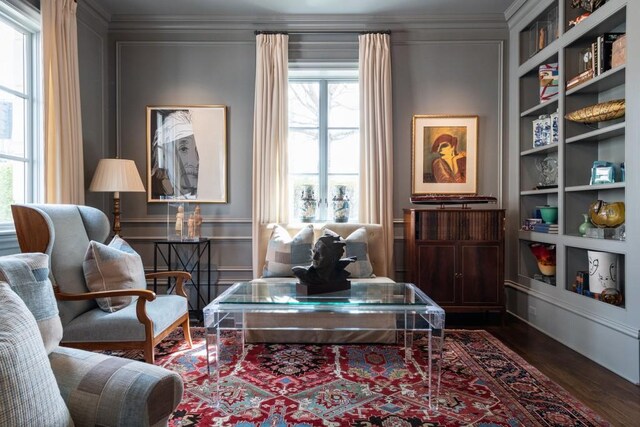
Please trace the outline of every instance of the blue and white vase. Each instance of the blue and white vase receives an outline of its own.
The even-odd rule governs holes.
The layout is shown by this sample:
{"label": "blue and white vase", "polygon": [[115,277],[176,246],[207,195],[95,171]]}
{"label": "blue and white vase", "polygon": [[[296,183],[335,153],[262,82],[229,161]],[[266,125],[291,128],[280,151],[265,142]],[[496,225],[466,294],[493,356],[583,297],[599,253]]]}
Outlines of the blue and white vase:
{"label": "blue and white vase", "polygon": [[334,222],[341,223],[348,222],[349,218],[350,210],[350,202],[348,197],[346,194],[346,185],[336,185],[333,200],[332,198],[333,212]]}
{"label": "blue and white vase", "polygon": [[315,220],[317,208],[317,199],[315,198],[315,194],[314,189],[312,185],[303,185],[302,188],[300,204],[299,206],[300,218],[302,222],[312,222]]}

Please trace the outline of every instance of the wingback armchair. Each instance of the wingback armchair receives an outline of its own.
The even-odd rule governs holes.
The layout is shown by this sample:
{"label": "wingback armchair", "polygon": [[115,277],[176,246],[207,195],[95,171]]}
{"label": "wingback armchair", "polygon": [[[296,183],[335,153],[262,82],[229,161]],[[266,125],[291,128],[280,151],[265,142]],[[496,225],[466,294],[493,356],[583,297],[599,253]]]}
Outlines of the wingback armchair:
{"label": "wingback armchair", "polygon": [[[62,346],[92,350],[121,349],[143,349],[147,363],[154,363],[154,347],[181,324],[186,342],[191,346],[188,305],[183,283],[190,278],[190,273],[173,271],[145,274],[147,280],[174,277],[176,281],[176,295],[159,295],[148,289],[126,289],[91,292],[87,288],[83,271],[83,261],[91,240],[103,243],[108,236],[110,228],[109,220],[104,213],[93,207],[75,205],[31,204],[27,205],[11,205],[18,241],[22,252],[40,252],[50,255],[50,271],[63,328]],[[118,311],[106,312],[97,307],[96,298],[134,296],[132,302]]]}

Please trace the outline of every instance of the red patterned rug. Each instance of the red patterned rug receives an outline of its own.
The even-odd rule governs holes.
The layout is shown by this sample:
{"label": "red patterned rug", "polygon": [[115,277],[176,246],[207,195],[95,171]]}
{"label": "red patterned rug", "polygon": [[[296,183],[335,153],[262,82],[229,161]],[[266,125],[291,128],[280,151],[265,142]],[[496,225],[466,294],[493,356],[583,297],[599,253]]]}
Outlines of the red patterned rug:
{"label": "red patterned rug", "polygon": [[[300,427],[323,426],[387,427],[449,426],[607,426],[607,422],[509,349],[486,331],[470,330],[446,330],[441,389],[438,411],[429,410],[418,376],[405,365],[402,350],[397,346],[333,345],[247,345],[245,357],[225,372],[220,409],[211,407],[211,395],[214,385],[207,374],[203,329],[193,328],[194,348],[188,349],[179,335],[170,336],[157,349],[156,363],[181,374],[185,383],[185,392],[182,402],[172,416],[169,426]],[[136,352],[125,352],[118,355],[142,359]]]}

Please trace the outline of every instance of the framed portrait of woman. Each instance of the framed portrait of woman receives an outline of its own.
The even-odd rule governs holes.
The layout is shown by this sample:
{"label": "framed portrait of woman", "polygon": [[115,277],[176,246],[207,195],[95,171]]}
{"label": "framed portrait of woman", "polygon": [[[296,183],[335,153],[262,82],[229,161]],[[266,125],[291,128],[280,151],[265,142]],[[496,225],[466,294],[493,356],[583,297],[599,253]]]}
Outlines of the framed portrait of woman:
{"label": "framed portrait of woman", "polygon": [[146,106],[147,132],[147,189],[149,202],[164,202],[181,200],[205,203],[227,203],[227,147],[226,124],[226,105],[198,105],[196,106]]}
{"label": "framed portrait of woman", "polygon": [[462,194],[475,195],[477,191],[477,164],[478,116],[422,115],[414,115],[412,121],[412,195],[441,194]]}

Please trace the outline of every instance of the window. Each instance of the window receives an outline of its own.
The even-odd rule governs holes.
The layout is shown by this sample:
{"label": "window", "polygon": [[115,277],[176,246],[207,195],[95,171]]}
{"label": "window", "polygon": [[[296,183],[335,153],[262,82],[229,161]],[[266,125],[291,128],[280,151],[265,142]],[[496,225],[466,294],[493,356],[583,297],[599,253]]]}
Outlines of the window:
{"label": "window", "polygon": [[36,201],[41,175],[34,166],[35,161],[39,156],[40,142],[40,114],[36,102],[39,85],[39,45],[37,27],[32,18],[25,16],[7,5],[0,5],[0,56],[3,60],[0,69],[0,228],[9,228],[12,223],[10,204]]}
{"label": "window", "polygon": [[[290,70],[289,83],[289,140],[288,138],[290,216],[291,220],[318,221],[348,220],[358,222],[359,153],[359,87],[357,70],[328,71]],[[346,193],[348,217],[344,217],[344,203],[341,203],[341,192]],[[334,218],[334,209],[340,210]]]}

